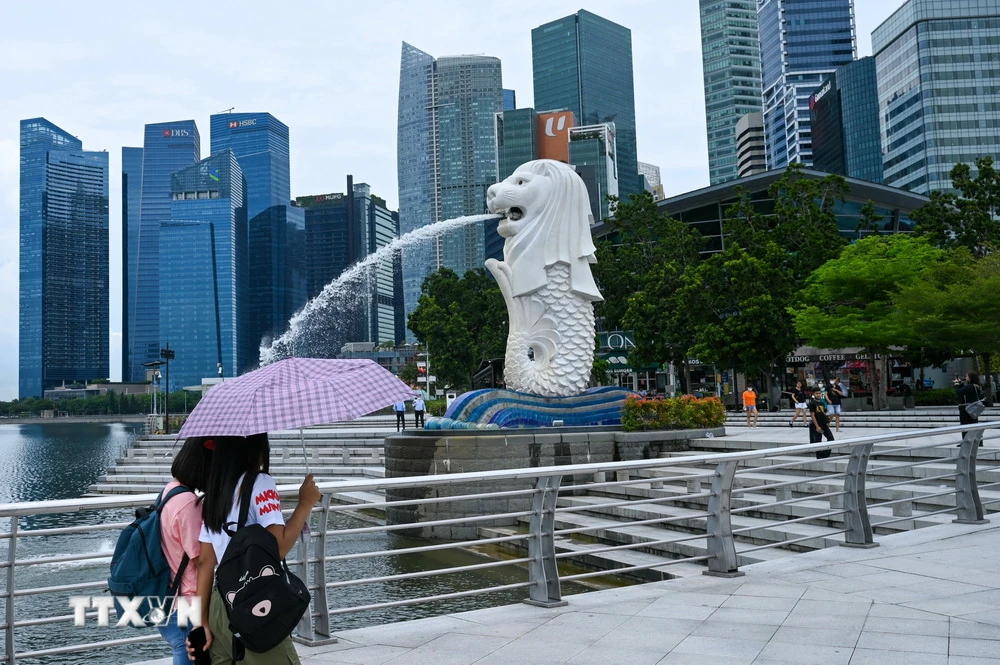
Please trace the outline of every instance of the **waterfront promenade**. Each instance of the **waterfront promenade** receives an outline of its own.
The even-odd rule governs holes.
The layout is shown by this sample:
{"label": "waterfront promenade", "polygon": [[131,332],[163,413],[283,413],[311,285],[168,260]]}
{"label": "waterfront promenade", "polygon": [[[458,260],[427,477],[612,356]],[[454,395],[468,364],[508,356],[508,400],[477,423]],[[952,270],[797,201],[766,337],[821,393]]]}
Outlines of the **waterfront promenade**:
{"label": "waterfront promenade", "polygon": [[[547,609],[521,604],[335,633],[339,643],[313,648],[297,647],[304,665],[777,665],[1000,665],[1000,523],[980,525],[949,524],[878,538],[880,546],[872,549],[830,548],[744,567],[745,576],[734,578],[694,577],[570,596],[565,607]],[[146,665],[170,665],[167,658]]]}

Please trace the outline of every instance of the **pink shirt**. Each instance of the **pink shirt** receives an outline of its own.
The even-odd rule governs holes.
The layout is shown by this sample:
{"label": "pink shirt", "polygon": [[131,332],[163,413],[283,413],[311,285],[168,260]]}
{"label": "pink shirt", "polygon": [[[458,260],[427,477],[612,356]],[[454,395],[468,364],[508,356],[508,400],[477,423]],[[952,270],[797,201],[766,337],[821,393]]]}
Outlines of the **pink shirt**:
{"label": "pink shirt", "polygon": [[[184,492],[175,496],[166,503],[161,511],[160,523],[161,533],[161,546],[174,577],[180,565],[182,557],[186,552],[191,560],[200,555],[199,535],[202,524],[202,502],[197,500],[197,495],[193,492]],[[197,568],[190,560],[181,579],[180,595],[197,595]],[[181,483],[173,480],[165,488],[163,492],[164,496]]]}

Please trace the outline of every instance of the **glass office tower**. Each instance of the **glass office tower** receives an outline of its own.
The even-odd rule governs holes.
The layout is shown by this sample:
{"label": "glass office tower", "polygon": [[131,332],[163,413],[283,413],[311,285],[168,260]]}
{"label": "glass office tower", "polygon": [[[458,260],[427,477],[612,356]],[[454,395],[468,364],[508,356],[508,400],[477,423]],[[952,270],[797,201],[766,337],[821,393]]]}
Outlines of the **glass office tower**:
{"label": "glass office tower", "polygon": [[516,109],[516,92],[512,89],[502,89],[503,107],[504,111]]}
{"label": "glass office tower", "polygon": [[810,98],[813,165],[815,169],[878,183],[883,181],[882,156],[880,136],[875,58],[867,57],[841,67],[824,82]]}
{"label": "glass office tower", "polygon": [[[122,322],[131,321],[130,313],[135,307],[136,290],[130,287],[130,277],[134,277],[137,273],[138,241],[140,234],[129,232],[133,225],[138,228],[140,215],[142,176],[143,149],[134,147],[122,147],[122,224],[121,228],[122,240]],[[121,351],[122,357],[121,364],[123,380],[129,380],[129,361],[131,345],[129,335],[130,329],[129,325],[123,325]]]}
{"label": "glass office tower", "polygon": [[171,366],[169,391],[191,385],[200,385],[202,378],[218,376],[220,364],[223,376],[232,376],[248,365],[246,342],[241,337],[247,315],[247,221],[243,173],[232,151],[225,150],[172,174],[170,189],[170,218],[160,224],[160,259],[162,265],[160,291],[160,331],[163,341],[176,351]]}
{"label": "glass office tower", "polygon": [[[399,215],[387,209],[385,200],[371,193],[369,184],[353,182],[353,177],[348,175],[346,192],[297,197],[296,202],[305,212],[308,296],[314,297],[352,265],[392,242],[399,234]],[[402,328],[401,277],[399,261],[392,257],[376,265],[372,278],[361,283],[369,290],[359,298],[352,313],[352,325],[343,326],[344,342],[401,343],[405,335]]]}
{"label": "glass office tower", "polygon": [[760,42],[764,127],[768,169],[777,169],[794,162],[812,165],[812,154],[809,98],[823,81],[839,67],[852,62],[855,58],[854,17],[853,0],[758,0],[758,21]]}
{"label": "glass office tower", "polygon": [[[435,58],[404,42],[402,47],[398,112],[397,165],[400,211],[400,232],[404,234],[437,221],[486,212],[486,190],[496,181],[495,115],[504,109],[500,59],[486,56],[462,56]],[[402,255],[404,304],[406,316],[416,307],[424,279],[442,266],[462,274],[468,270],[481,267],[485,258],[482,222],[447,233],[438,240],[407,248]]]}
{"label": "glass office tower", "polygon": [[[497,182],[501,181],[510,176],[520,165],[538,158],[539,148],[539,130],[538,115],[533,107],[506,111],[497,114],[497,140],[498,162]],[[496,229],[496,223],[492,224]]]}
{"label": "glass office tower", "polygon": [[715,184],[738,178],[736,125],[742,116],[761,110],[760,46],[758,35],[756,6],[758,0],[699,0],[702,47],[704,91],[708,146],[710,183]]}
{"label": "glass office tower", "polygon": [[890,185],[925,194],[935,190],[952,191],[950,171],[959,162],[971,164],[979,157],[990,154],[996,160],[1000,153],[1000,0],[909,0],[873,31],[872,40],[877,72],[885,182]]}
{"label": "glass office tower", "polygon": [[289,319],[307,301],[304,256],[304,216],[302,210],[290,205],[289,128],[270,113],[224,113],[210,116],[212,154],[228,149],[232,150],[240,165],[246,184],[249,233],[249,254],[252,270],[250,274],[248,330],[244,331],[247,342],[259,347],[262,340],[279,336],[286,330]]}
{"label": "glass office tower", "polygon": [[620,196],[625,199],[641,190],[637,156],[631,33],[629,29],[581,9],[575,14],[545,24],[531,30],[534,92],[534,109],[554,109],[565,108],[573,112],[579,125],[595,125],[613,122],[617,131],[618,173]]}
{"label": "glass office tower", "polygon": [[19,398],[42,397],[44,390],[69,382],[109,378],[109,276],[108,153],[83,151],[81,141],[42,117],[20,121]]}
{"label": "glass office tower", "polygon": [[173,173],[200,160],[200,136],[194,120],[186,120],[145,125],[138,219],[128,218],[128,247],[135,247],[134,257],[130,254],[126,264],[130,270],[126,282],[127,288],[123,294],[123,311],[128,314],[122,325],[128,342],[128,361],[123,367],[123,381],[145,381],[145,368],[142,363],[159,360],[159,352],[165,340],[160,336],[160,305],[161,263],[159,233],[161,224],[171,219],[171,177]]}

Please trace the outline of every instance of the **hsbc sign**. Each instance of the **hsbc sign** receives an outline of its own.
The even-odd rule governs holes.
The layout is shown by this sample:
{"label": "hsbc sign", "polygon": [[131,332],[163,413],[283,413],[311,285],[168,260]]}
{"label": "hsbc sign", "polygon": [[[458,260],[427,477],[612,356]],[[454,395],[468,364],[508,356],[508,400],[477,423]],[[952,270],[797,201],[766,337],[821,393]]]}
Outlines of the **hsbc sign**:
{"label": "hsbc sign", "polygon": [[169,138],[174,137],[190,137],[190,130],[184,129],[164,129],[163,132],[163,137]]}
{"label": "hsbc sign", "polygon": [[245,119],[243,120],[236,120],[228,122],[228,128],[232,129],[256,125],[258,119]]}

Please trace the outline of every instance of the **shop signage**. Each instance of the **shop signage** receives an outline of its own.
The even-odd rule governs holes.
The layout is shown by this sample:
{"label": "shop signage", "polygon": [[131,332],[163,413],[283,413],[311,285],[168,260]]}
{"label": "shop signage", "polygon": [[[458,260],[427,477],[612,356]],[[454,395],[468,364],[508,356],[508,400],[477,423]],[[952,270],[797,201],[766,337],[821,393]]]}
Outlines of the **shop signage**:
{"label": "shop signage", "polygon": [[[790,355],[786,357],[786,362],[791,363],[820,362],[844,362],[858,360],[869,360],[869,355],[865,353],[848,353],[844,354],[799,355]],[[882,358],[881,354],[875,354],[876,359]]]}
{"label": "shop signage", "polygon": [[635,344],[630,332],[620,331],[615,331],[606,333],[600,333],[600,344],[601,348],[616,350],[622,350],[635,348]]}
{"label": "shop signage", "polygon": [[231,129],[256,125],[258,119],[245,119],[244,120],[230,121],[227,126]]}

